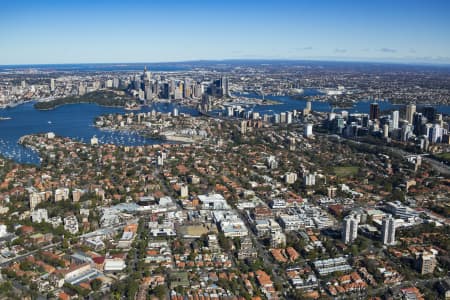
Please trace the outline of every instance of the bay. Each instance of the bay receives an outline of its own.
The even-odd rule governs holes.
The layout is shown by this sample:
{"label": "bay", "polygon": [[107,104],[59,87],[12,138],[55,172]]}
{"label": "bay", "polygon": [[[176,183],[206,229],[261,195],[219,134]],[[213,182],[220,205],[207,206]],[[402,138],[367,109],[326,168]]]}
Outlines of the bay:
{"label": "bay", "polygon": [[[122,108],[104,107],[94,104],[83,103],[66,105],[58,107],[52,110],[38,110],[33,107],[34,102],[27,102],[27,103],[10,108],[0,110],[0,117],[12,119],[0,120],[0,152],[3,156],[14,160],[20,163],[25,163],[38,164],[40,161],[38,154],[31,150],[17,143],[20,137],[31,134],[53,132],[59,136],[69,137],[82,142],[90,142],[90,139],[95,135],[101,143],[110,143],[120,145],[127,145],[132,146],[153,144],[160,143],[160,140],[143,137],[134,132],[112,131],[100,130],[94,126],[94,121],[97,116],[105,114],[116,113],[123,113],[128,112]],[[141,110],[133,112],[148,112],[154,109],[159,112],[166,113],[172,111],[175,105],[181,113],[188,113],[192,115],[198,115],[197,110],[170,103],[154,103],[153,105],[143,107]]]}
{"label": "bay", "polygon": [[[272,114],[295,110],[303,110],[306,106],[307,100],[303,99],[295,99],[289,96],[283,96],[265,95],[264,99],[277,101],[281,104],[255,106],[250,110],[264,114]],[[374,102],[373,100],[360,100],[351,107],[345,108],[338,108],[333,111],[338,112],[345,110],[351,113],[369,113],[370,109],[370,104]],[[332,107],[327,101],[311,101],[312,109],[313,111],[322,112],[331,112]],[[388,101],[378,101],[379,106],[381,111],[385,110],[400,109],[406,105],[400,104],[393,104]],[[432,105],[438,113],[450,115],[450,105]],[[304,96],[311,96],[318,95],[320,92],[314,89],[305,89]],[[248,94],[236,94],[236,96],[246,96],[246,97],[262,99],[262,96],[254,93]],[[425,105],[418,105],[418,110]]]}
{"label": "bay", "polygon": [[[131,146],[156,144],[161,142],[160,140],[139,136],[136,132],[108,131],[98,129],[93,124],[96,117],[101,115],[113,113],[127,113],[123,108],[105,107],[87,103],[64,105],[51,110],[36,110],[33,106],[35,102],[28,102],[11,108],[0,109],[0,118],[11,118],[6,120],[0,120],[0,154],[21,163],[39,164],[40,160],[38,154],[32,150],[18,144],[20,137],[30,134],[53,132],[57,135],[72,138],[79,141],[88,143],[93,136],[97,137],[101,143],[109,143],[119,145],[127,145]],[[272,114],[295,110],[301,110],[306,107],[307,100],[301,99],[294,99],[288,96],[279,96],[267,95],[264,99],[276,100],[281,104],[267,105],[256,105],[246,109],[265,114]],[[171,112],[176,106],[180,113],[187,113],[195,116],[200,114],[196,109],[182,106],[172,103],[159,102],[148,106],[143,106],[141,110],[133,112],[148,112],[153,110],[164,113]],[[368,113],[370,105],[373,101],[361,100],[351,107],[344,109],[334,109],[338,112],[344,110],[350,113]],[[328,102],[320,101],[312,101],[312,110],[322,112],[329,112],[333,109]],[[400,109],[402,105],[392,104],[388,101],[380,101],[380,110]],[[446,105],[434,106],[439,113],[450,114],[450,106]],[[312,89],[305,89],[305,95],[317,95],[319,91]],[[255,94],[240,95],[261,99],[262,96]]]}

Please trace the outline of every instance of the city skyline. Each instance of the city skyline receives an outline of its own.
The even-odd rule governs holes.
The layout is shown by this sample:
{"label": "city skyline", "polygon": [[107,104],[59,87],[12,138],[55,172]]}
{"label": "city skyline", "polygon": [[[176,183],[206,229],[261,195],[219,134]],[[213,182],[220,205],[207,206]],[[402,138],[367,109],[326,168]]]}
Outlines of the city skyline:
{"label": "city skyline", "polygon": [[4,4],[0,17],[0,36],[3,45],[0,49],[0,65],[29,64],[167,62],[202,60],[252,59],[297,60],[324,60],[446,64],[450,64],[450,38],[446,31],[450,26],[448,15],[450,4],[446,1],[435,1],[428,3],[421,1],[377,1],[355,5],[353,1],[322,1],[316,3],[283,0],[279,1],[247,1],[243,3],[236,1],[213,3],[206,1],[155,3],[138,2],[131,5],[117,1],[84,1],[68,2],[46,1],[18,1]]}
{"label": "city skyline", "polygon": [[174,1],[63,0],[19,0],[1,4],[0,26],[0,299],[118,299],[289,300],[312,299],[447,299],[450,294],[450,37],[449,1],[412,0],[322,0]]}

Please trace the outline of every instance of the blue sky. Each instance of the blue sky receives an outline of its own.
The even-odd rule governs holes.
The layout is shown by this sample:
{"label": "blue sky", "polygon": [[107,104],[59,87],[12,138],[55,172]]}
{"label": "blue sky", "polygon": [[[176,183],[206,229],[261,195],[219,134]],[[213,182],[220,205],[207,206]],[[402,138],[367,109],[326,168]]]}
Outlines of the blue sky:
{"label": "blue sky", "polygon": [[15,0],[0,3],[0,64],[90,63],[95,62],[155,62],[209,59],[306,59],[450,63],[450,0],[316,0],[305,1],[271,0],[226,0],[222,1],[206,0],[177,1],[151,0],[120,1],[84,0],[33,1]]}

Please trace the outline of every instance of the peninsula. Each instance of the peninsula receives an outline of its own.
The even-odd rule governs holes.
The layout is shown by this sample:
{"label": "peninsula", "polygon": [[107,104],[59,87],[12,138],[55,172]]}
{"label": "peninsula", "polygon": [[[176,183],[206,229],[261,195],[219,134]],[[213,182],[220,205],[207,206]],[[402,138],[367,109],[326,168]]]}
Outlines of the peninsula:
{"label": "peninsula", "polygon": [[127,103],[136,102],[136,99],[128,95],[124,91],[108,90],[99,90],[91,92],[82,95],[70,96],[47,101],[42,101],[38,102],[33,106],[37,109],[42,110],[46,110],[53,109],[59,106],[68,104],[87,103],[94,103],[102,106],[125,107]]}

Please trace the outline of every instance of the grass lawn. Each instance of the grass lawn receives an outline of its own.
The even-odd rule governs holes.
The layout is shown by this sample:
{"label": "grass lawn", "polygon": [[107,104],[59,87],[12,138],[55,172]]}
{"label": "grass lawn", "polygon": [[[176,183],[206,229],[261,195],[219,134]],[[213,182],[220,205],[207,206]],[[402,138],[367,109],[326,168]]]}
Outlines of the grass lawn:
{"label": "grass lawn", "polygon": [[357,174],[359,170],[359,168],[355,166],[341,166],[337,167],[333,167],[335,168],[333,169],[335,174],[340,177],[348,177],[353,176]]}
{"label": "grass lawn", "polygon": [[435,154],[435,156],[439,158],[448,162],[450,162],[450,152],[446,152],[448,153],[443,153]]}

